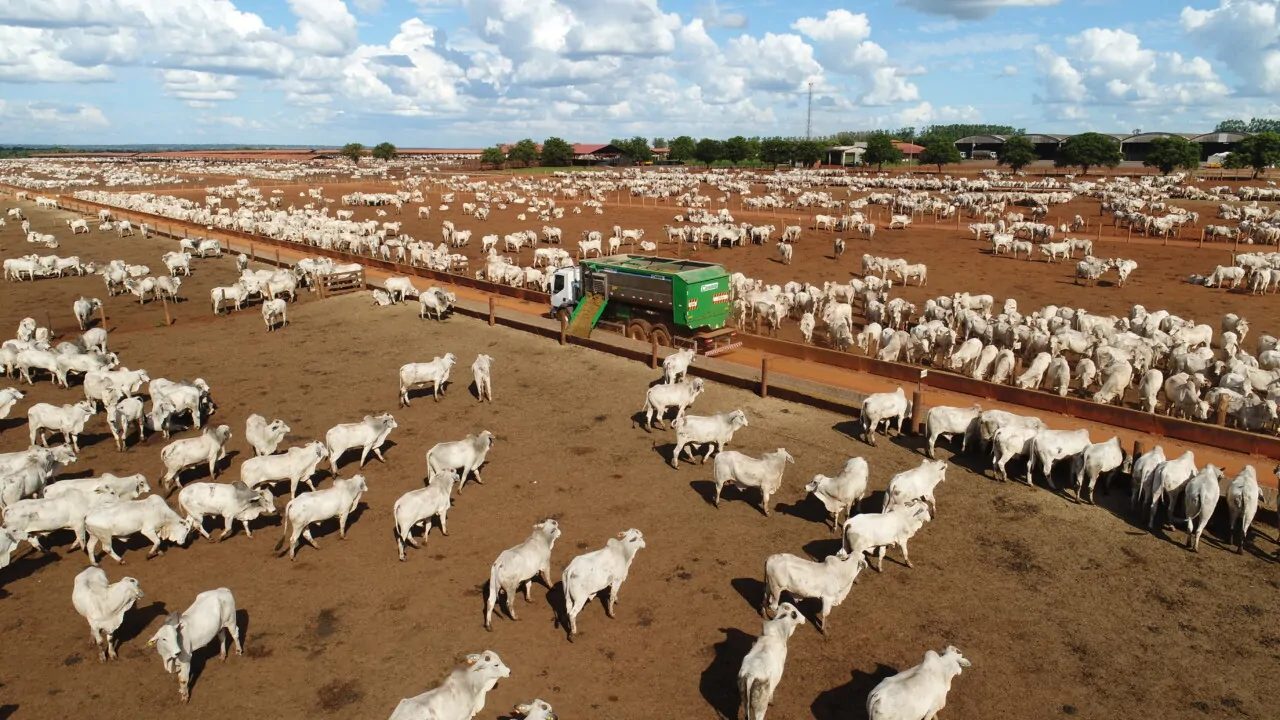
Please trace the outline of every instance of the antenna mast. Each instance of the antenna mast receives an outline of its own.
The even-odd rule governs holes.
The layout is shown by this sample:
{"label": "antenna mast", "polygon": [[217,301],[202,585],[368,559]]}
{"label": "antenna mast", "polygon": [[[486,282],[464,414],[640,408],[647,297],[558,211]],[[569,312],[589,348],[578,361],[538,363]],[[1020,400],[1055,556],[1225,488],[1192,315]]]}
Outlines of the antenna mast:
{"label": "antenna mast", "polygon": [[813,89],[813,83],[809,81],[808,86],[807,118],[806,120],[806,140],[812,139],[812,111]]}

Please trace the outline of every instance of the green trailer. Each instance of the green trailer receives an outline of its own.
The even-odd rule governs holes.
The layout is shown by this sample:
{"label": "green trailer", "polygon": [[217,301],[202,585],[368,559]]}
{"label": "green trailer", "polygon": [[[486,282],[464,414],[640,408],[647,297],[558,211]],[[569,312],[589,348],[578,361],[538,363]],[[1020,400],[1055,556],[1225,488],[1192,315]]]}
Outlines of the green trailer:
{"label": "green trailer", "polygon": [[583,260],[578,267],[560,269],[553,278],[552,311],[568,319],[571,334],[585,336],[595,327],[615,330],[637,340],[653,341],[662,346],[690,347],[707,354],[722,354],[738,346],[733,340],[733,330],[726,326],[732,310],[729,275],[721,265],[684,259],[623,254]]}

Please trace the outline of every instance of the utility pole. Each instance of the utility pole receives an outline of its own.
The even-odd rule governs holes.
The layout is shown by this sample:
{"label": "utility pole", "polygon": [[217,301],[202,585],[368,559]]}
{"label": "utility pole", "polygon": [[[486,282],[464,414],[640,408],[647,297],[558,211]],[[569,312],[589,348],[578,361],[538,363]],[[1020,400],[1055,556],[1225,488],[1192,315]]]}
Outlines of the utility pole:
{"label": "utility pole", "polygon": [[812,111],[813,89],[813,83],[809,81],[808,86],[807,119],[806,120],[806,140],[812,139]]}

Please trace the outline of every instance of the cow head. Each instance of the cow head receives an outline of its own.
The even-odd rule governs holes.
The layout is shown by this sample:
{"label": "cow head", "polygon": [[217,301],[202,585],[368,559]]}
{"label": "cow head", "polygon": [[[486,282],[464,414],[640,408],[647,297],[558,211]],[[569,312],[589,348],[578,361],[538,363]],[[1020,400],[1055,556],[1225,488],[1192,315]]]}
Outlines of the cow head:
{"label": "cow head", "polygon": [[548,518],[541,523],[533,526],[533,529],[542,533],[549,538],[552,543],[561,536],[561,531],[558,524],[558,521],[552,518]]}
{"label": "cow head", "polygon": [[558,716],[554,713],[550,704],[540,699],[536,699],[531,702],[519,704],[514,707],[514,712],[518,715],[523,716],[525,720],[557,720]]}
{"label": "cow head", "polygon": [[172,613],[166,618],[165,622],[161,627],[147,642],[147,647],[154,647],[159,655],[166,672],[171,674],[178,672],[183,654],[181,637],[182,629],[182,618],[180,613]]}
{"label": "cow head", "polygon": [[496,680],[510,677],[510,669],[501,660],[497,653],[490,651],[484,651],[483,653],[471,654],[466,657],[465,664],[470,674],[479,675],[491,680]]}

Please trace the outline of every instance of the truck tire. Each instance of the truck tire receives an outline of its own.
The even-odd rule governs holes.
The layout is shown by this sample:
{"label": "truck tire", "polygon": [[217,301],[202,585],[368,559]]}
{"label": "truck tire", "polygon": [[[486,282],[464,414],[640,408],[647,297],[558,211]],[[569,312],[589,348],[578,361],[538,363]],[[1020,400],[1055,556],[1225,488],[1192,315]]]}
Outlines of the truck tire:
{"label": "truck tire", "polygon": [[650,338],[657,343],[658,346],[665,347],[672,347],[672,337],[670,332],[666,326],[662,324],[657,324],[651,329]]}
{"label": "truck tire", "polygon": [[642,342],[649,342],[651,327],[649,322],[642,319],[637,319],[629,322],[626,329],[626,335],[630,338]]}

